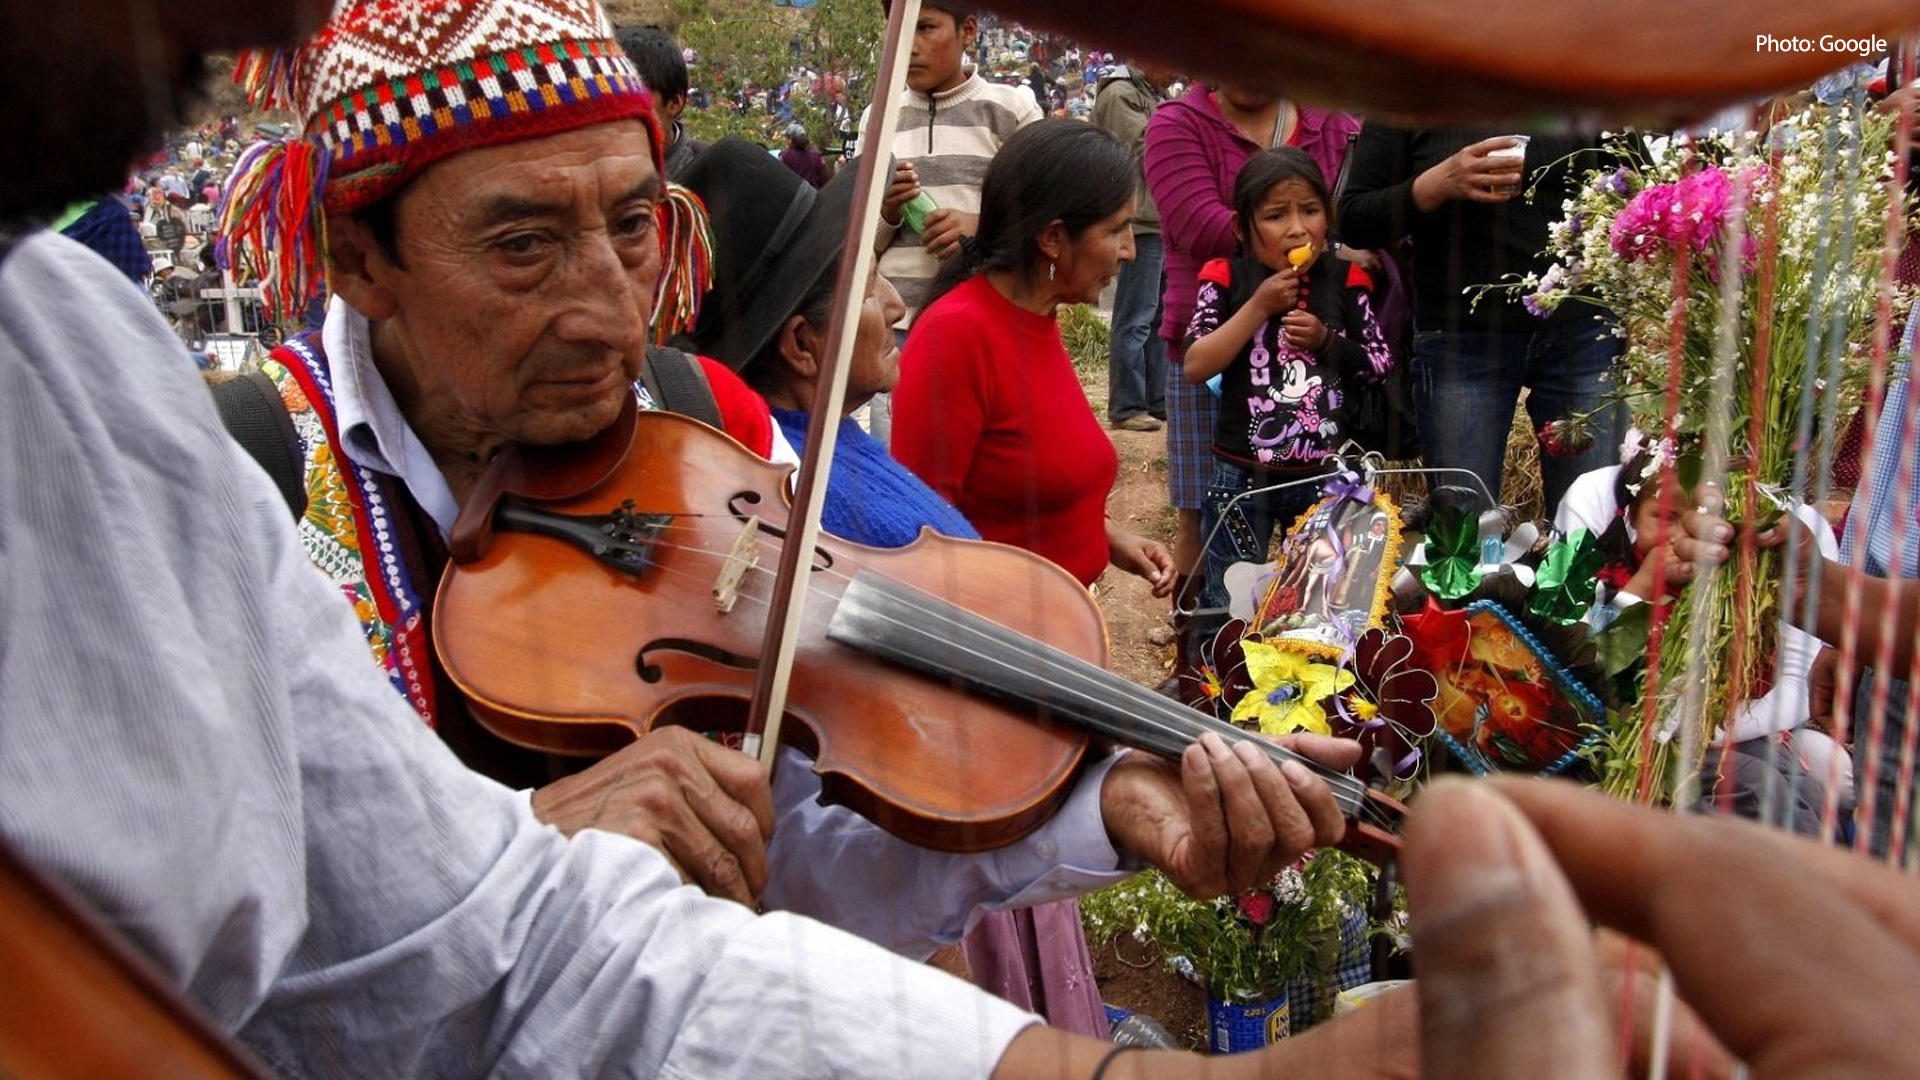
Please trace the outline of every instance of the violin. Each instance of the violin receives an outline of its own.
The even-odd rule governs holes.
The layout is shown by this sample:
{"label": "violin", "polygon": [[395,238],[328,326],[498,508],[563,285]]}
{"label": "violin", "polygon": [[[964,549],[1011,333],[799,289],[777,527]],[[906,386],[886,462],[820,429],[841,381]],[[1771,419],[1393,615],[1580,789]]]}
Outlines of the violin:
{"label": "violin", "polygon": [[[495,463],[453,531],[453,557],[436,599],[433,640],[446,669],[490,731],[516,744],[561,754],[606,754],[664,722],[709,729],[743,715],[758,673],[774,583],[773,562],[788,534],[787,467],[767,463],[727,436],[686,417],[629,409],[616,426],[580,452],[518,448]],[[1009,844],[1037,827],[1063,803],[1094,736],[1173,759],[1205,732],[1257,745],[1277,762],[1298,761],[1325,779],[1348,818],[1352,851],[1382,860],[1395,851],[1399,805],[1356,780],[1106,671],[1108,639],[1097,605],[1080,582],[1040,556],[1006,545],[944,537],[928,531],[906,549],[874,549],[823,535],[807,570],[783,738],[812,758],[827,801],[844,804],[910,843],[947,851],[978,851]]]}

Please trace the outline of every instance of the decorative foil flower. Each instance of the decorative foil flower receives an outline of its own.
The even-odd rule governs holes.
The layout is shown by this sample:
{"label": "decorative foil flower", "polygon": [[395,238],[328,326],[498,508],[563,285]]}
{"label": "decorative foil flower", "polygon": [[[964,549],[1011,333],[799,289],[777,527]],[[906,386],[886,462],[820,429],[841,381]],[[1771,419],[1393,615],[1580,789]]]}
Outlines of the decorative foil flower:
{"label": "decorative foil flower", "polygon": [[1428,672],[1442,670],[1460,662],[1467,654],[1471,635],[1468,625],[1469,615],[1463,610],[1442,609],[1429,595],[1422,612],[1402,617],[1401,622],[1414,647],[1415,665]]}
{"label": "decorative foil flower", "polygon": [[1247,655],[1239,646],[1248,629],[1245,620],[1234,619],[1225,624],[1209,642],[1203,643],[1200,664],[1199,686],[1202,696],[1187,694],[1183,699],[1187,704],[1225,719],[1230,716],[1233,705],[1253,689],[1253,684],[1247,673]]}
{"label": "decorative foil flower", "polygon": [[1579,621],[1593,604],[1595,580],[1605,561],[1594,537],[1587,529],[1579,528],[1567,537],[1551,545],[1537,572],[1535,587],[1526,609],[1532,614],[1566,626]]}
{"label": "decorative foil flower", "polygon": [[1257,721],[1261,733],[1275,736],[1303,730],[1323,734],[1332,733],[1322,702],[1353,684],[1353,673],[1331,665],[1313,662],[1302,654],[1257,640],[1241,640],[1253,689],[1240,698],[1230,718],[1236,722]]}
{"label": "decorative foil flower", "polygon": [[1433,595],[1447,601],[1457,600],[1471,593],[1481,582],[1476,569],[1481,555],[1477,518],[1456,507],[1450,506],[1436,512],[1428,525],[1421,554],[1423,562],[1418,571],[1421,581]]}
{"label": "decorative foil flower", "polygon": [[1429,704],[1439,693],[1438,683],[1432,673],[1414,663],[1415,644],[1404,634],[1391,634],[1379,627],[1364,633],[1355,644],[1353,663],[1356,679],[1354,690],[1339,702],[1332,733],[1360,741],[1363,750],[1358,772],[1362,778],[1406,778],[1414,773],[1422,756],[1419,742],[1432,733],[1436,722]]}

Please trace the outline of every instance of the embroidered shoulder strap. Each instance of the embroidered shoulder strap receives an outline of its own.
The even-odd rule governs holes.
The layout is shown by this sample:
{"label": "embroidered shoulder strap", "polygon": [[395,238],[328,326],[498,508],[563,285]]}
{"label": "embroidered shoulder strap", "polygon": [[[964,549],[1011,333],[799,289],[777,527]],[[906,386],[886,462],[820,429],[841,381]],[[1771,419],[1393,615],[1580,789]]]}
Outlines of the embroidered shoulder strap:
{"label": "embroidered shoulder strap", "polygon": [[[288,340],[272,354],[298,385],[322,427],[329,457],[351,510],[353,536],[338,538],[359,554],[362,573],[374,610],[358,612],[377,659],[384,663],[390,680],[430,727],[436,723],[435,691],[430,665],[431,647],[426,630],[426,600],[401,558],[402,498],[394,479],[359,465],[343,452],[338,432],[330,370],[317,332],[309,331]],[[345,522],[316,526],[310,513],[306,523],[315,528],[345,530]]]}
{"label": "embroidered shoulder strap", "polygon": [[714,394],[701,363],[688,352],[666,346],[649,346],[643,363],[642,382],[655,405],[661,409],[690,417],[718,430],[724,430],[724,423]]}

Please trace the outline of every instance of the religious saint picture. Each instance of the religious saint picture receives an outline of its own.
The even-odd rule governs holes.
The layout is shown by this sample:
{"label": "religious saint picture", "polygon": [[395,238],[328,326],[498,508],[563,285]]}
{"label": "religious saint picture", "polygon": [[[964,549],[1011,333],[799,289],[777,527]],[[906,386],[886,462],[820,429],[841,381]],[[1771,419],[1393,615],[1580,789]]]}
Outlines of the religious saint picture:
{"label": "religious saint picture", "polygon": [[1407,629],[1415,644],[1415,663],[1433,673],[1440,691],[1432,706],[1445,745],[1471,771],[1561,772],[1575,763],[1577,752],[1594,734],[1594,725],[1604,717],[1604,706],[1499,604],[1479,600],[1458,611],[1432,611],[1407,621]]}
{"label": "religious saint picture", "polygon": [[1276,573],[1266,587],[1254,621],[1265,640],[1336,658],[1345,657],[1362,632],[1380,625],[1387,605],[1387,579],[1400,558],[1401,528],[1398,509],[1387,496],[1363,491],[1368,500],[1341,493],[1322,501],[1304,513],[1282,541]]}

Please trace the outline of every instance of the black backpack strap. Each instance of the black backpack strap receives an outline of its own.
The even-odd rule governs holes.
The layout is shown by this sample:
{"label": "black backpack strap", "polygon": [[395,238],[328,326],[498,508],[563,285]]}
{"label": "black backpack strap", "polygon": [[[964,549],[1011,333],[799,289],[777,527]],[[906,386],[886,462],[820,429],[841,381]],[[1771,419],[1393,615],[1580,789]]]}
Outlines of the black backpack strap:
{"label": "black backpack strap", "polygon": [[642,381],[657,407],[692,418],[718,430],[724,430],[724,423],[703,366],[691,353],[665,346],[649,346],[643,366]]}
{"label": "black backpack strap", "polygon": [[228,433],[266,472],[288,504],[296,520],[302,518],[308,505],[305,458],[296,430],[278,389],[269,377],[257,369],[209,385],[218,414]]}
{"label": "black backpack strap", "polygon": [[1341,246],[1339,242],[1339,221],[1338,206],[1348,184],[1353,160],[1353,153],[1359,134],[1358,130],[1348,133],[1344,155],[1332,188],[1331,195],[1332,206],[1328,208],[1329,214],[1328,240],[1330,249],[1336,250]]}

